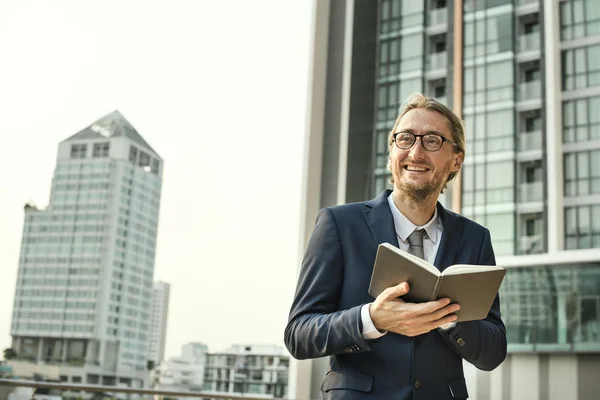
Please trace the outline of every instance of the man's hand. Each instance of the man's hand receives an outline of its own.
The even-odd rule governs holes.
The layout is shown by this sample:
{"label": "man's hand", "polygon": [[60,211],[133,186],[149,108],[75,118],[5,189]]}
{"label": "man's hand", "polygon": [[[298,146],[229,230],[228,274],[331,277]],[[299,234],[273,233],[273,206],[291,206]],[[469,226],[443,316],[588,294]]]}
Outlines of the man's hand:
{"label": "man's hand", "polygon": [[405,295],[409,291],[409,287],[408,283],[404,282],[396,286],[388,288],[382,292],[370,306],[369,309],[371,319],[376,328],[380,330],[393,332],[411,337],[420,335],[428,332],[448,323],[455,321],[458,317],[449,314],[456,312],[461,307],[457,304],[450,304],[450,299],[446,298],[424,303],[408,303],[397,297]]}

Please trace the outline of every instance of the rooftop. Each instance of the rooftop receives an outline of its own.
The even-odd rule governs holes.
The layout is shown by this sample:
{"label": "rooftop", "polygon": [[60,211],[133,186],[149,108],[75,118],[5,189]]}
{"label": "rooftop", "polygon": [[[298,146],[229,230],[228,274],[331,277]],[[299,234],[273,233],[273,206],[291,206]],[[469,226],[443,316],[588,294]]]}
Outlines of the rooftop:
{"label": "rooftop", "polygon": [[152,147],[148,144],[131,124],[118,110],[116,110],[99,119],[90,125],[74,135],[64,140],[63,142],[70,141],[74,141],[84,139],[98,139],[116,137],[126,137],[156,154]]}

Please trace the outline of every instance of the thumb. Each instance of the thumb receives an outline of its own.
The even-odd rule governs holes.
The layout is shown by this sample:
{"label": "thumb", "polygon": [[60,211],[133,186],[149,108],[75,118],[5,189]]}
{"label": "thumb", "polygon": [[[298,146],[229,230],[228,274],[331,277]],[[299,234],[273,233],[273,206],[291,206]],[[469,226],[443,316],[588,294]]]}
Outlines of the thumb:
{"label": "thumb", "polygon": [[409,291],[409,286],[407,282],[403,282],[395,286],[389,288],[384,291],[384,295],[385,300],[393,300],[408,293]]}

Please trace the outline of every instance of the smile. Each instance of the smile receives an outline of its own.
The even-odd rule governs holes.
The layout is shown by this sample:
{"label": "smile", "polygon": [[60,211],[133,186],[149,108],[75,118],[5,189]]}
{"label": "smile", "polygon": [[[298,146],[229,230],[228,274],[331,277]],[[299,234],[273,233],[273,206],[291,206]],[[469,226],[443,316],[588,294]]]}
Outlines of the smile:
{"label": "smile", "polygon": [[409,165],[405,165],[404,168],[405,170],[412,171],[421,172],[425,172],[429,171],[429,169],[425,167],[415,166]]}

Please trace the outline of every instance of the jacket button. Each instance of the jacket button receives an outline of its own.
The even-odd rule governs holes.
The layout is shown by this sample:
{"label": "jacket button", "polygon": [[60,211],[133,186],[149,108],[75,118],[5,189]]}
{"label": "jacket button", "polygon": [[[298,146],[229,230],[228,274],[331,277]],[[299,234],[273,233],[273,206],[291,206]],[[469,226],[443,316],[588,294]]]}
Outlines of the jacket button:
{"label": "jacket button", "polygon": [[420,381],[416,380],[417,381],[414,381],[413,385],[415,389],[418,389],[416,390],[420,389],[421,385]]}
{"label": "jacket button", "polygon": [[461,347],[465,345],[466,343],[466,342],[462,337],[458,337],[456,340],[456,343]]}

